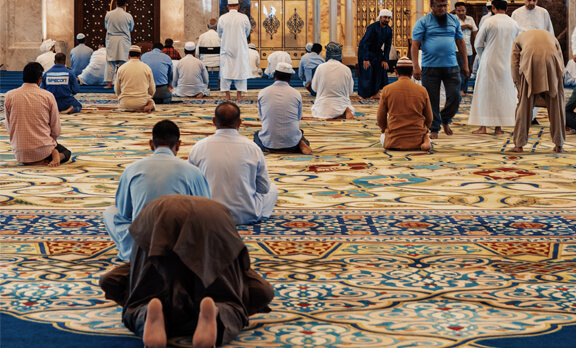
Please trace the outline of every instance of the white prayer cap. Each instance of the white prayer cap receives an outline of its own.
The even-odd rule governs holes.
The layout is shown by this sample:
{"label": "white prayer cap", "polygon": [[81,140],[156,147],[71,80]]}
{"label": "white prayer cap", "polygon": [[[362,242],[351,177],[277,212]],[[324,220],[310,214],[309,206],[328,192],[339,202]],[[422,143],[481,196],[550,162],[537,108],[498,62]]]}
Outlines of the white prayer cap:
{"label": "white prayer cap", "polygon": [[396,67],[408,67],[412,68],[413,67],[413,63],[412,62],[408,57],[404,56],[399,59],[396,64]]}
{"label": "white prayer cap", "polygon": [[295,73],[295,71],[293,69],[291,64],[283,62],[277,63],[275,71],[291,74]]}
{"label": "white prayer cap", "polygon": [[313,43],[310,42],[306,44],[305,48],[306,52],[310,53],[313,46]]}
{"label": "white prayer cap", "polygon": [[249,46],[248,47],[251,49],[256,49],[256,45],[252,43],[251,43],[247,45]]}
{"label": "white prayer cap", "polygon": [[132,45],[129,50],[131,52],[137,52],[141,53],[141,49],[140,46],[134,45]]}
{"label": "white prayer cap", "polygon": [[46,52],[50,51],[55,44],[57,42],[51,39],[46,39],[48,40],[43,41],[40,47],[40,49],[42,52]]}
{"label": "white prayer cap", "polygon": [[238,5],[239,3],[239,1],[237,0],[228,0],[228,5]]}
{"label": "white prayer cap", "polygon": [[384,16],[388,17],[392,17],[392,13],[391,11],[387,9],[382,9],[384,10],[381,10],[377,19],[379,20],[381,16],[382,17]]}
{"label": "white prayer cap", "polygon": [[486,3],[486,7],[491,7],[492,6],[492,2],[491,1],[487,1]]}
{"label": "white prayer cap", "polygon": [[85,35],[83,33],[79,33],[78,35],[77,33],[76,39],[79,40],[85,39]]}
{"label": "white prayer cap", "polygon": [[186,42],[185,45],[185,50],[188,51],[194,51],[196,48],[196,46],[194,42],[190,41],[191,42]]}

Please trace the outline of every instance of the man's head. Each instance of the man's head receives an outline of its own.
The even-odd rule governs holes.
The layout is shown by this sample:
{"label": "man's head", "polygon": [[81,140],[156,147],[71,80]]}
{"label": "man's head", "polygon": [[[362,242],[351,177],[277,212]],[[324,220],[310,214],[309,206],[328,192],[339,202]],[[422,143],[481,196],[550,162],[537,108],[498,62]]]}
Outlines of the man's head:
{"label": "man's head", "polygon": [[493,9],[500,11],[504,11],[504,13],[506,12],[507,8],[507,1],[503,0],[494,0],[492,3]]}
{"label": "man's head", "polygon": [[466,18],[466,7],[464,2],[458,2],[455,4],[455,8],[456,14],[460,19],[465,20]]}
{"label": "man's head", "polygon": [[215,116],[213,119],[213,123],[217,129],[238,129],[241,123],[240,115],[240,111],[239,107],[235,104],[231,102],[223,102],[216,107],[215,112]]}
{"label": "man's head", "polygon": [[139,59],[141,54],[141,49],[140,47],[136,45],[132,45],[129,50],[129,58],[132,59]]}
{"label": "man's head", "polygon": [[55,43],[57,42],[51,39],[48,39],[43,41],[40,47],[40,50],[43,52],[55,51]]}
{"label": "man's head", "polygon": [[392,12],[391,11],[387,9],[384,9],[379,12],[378,20],[380,23],[381,27],[384,27],[389,24],[389,22],[392,16]]}
{"label": "man's head", "polygon": [[313,45],[313,43],[310,43],[310,42],[306,44],[305,49],[307,53],[310,53]]}
{"label": "man's head", "polygon": [[439,17],[445,17],[447,12],[447,0],[430,0],[430,4],[432,13],[434,17],[438,18]]}
{"label": "man's head", "polygon": [[322,50],[322,45],[318,43],[314,43],[311,49],[311,52],[316,52],[314,53],[320,54]]}
{"label": "man's head", "polygon": [[342,61],[342,45],[338,43],[334,42],[330,42],[325,46],[326,52],[326,60],[334,59],[335,60]]}
{"label": "man's head", "polygon": [[534,10],[537,4],[537,0],[524,0],[526,9],[529,10]]}
{"label": "man's head", "polygon": [[209,30],[210,29],[216,30],[217,28],[217,19],[213,18],[212,17],[209,21],[208,25],[207,25]]}
{"label": "man's head", "polygon": [[44,70],[41,64],[36,62],[30,62],[24,67],[23,72],[23,82],[26,83],[35,83],[39,84],[40,80],[42,77]]}
{"label": "man's head", "polygon": [[150,140],[150,144],[152,151],[159,147],[165,147],[169,148],[176,154],[179,148],[180,144],[180,132],[178,126],[173,122],[169,120],[163,120],[155,124],[152,131],[152,140]]}
{"label": "man's head", "polygon": [[290,63],[281,62],[279,63],[278,63],[275,70],[274,75],[275,80],[290,82],[292,74],[294,73],[294,71]]}
{"label": "man's head", "polygon": [[76,38],[79,44],[83,44],[85,42],[85,38],[86,38],[84,34],[82,33],[78,33],[80,34],[77,34]]}
{"label": "man's head", "polygon": [[153,44],[153,49],[157,49],[162,50],[164,47],[162,43],[158,42],[157,42]]}
{"label": "man's head", "polygon": [[492,8],[492,3],[491,1],[487,1],[485,7],[486,5],[486,9],[489,11],[487,12],[491,12]]}
{"label": "man's head", "polygon": [[172,39],[171,38],[167,38],[165,41],[164,46],[167,47],[173,47],[173,43],[174,43]]}
{"label": "man's head", "polygon": [[398,76],[406,76],[410,77],[412,76],[413,68],[413,64],[411,60],[407,57],[401,57],[398,61],[396,65],[396,72]]}
{"label": "man's head", "polygon": [[227,4],[228,10],[238,10],[240,6],[239,1],[237,0],[228,0],[228,6]]}
{"label": "man's head", "polygon": [[125,7],[127,2],[127,0],[117,0],[117,7]]}
{"label": "man's head", "polygon": [[190,41],[191,42],[186,42],[185,45],[184,50],[185,54],[190,54],[194,55],[195,53],[196,46],[194,42]]}
{"label": "man's head", "polygon": [[55,58],[54,63],[57,64],[61,65],[65,65],[66,61],[66,54],[62,53],[57,53],[55,56]]}

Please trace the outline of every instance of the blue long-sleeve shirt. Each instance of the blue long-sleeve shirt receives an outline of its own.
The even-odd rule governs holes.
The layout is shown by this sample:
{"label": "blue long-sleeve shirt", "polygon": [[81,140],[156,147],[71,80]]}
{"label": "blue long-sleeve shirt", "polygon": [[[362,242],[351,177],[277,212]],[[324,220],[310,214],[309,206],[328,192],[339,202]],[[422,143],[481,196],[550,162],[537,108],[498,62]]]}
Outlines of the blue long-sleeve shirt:
{"label": "blue long-sleeve shirt", "polygon": [[52,93],[56,98],[69,97],[78,93],[79,91],[79,85],[75,74],[65,66],[60,64],[56,64],[44,74],[42,78],[41,88],[45,89]]}
{"label": "blue long-sleeve shirt", "polygon": [[156,48],[151,51],[146,53],[141,56],[141,61],[148,65],[152,69],[155,85],[158,86],[167,85],[173,81],[173,64],[171,58],[160,50]]}

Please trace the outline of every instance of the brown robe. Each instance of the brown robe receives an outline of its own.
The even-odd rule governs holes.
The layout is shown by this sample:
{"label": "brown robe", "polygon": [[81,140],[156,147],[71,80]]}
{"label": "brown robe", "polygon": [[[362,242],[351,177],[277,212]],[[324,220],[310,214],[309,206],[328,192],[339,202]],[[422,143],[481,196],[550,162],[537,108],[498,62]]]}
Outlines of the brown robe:
{"label": "brown robe", "polygon": [[212,297],[218,308],[218,345],[232,341],[248,322],[248,316],[257,312],[269,312],[268,304],[274,296],[274,288],[250,267],[249,254],[227,209],[221,204],[208,198],[180,195],[169,195],[158,198],[147,204],[131,225],[130,230],[134,243],[130,262],[101,276],[100,284],[108,299],[112,299],[124,307],[122,316],[123,322],[128,329],[142,336],[146,317],[147,305],[152,298],[159,298],[162,303],[168,337],[193,335],[197,324],[200,302],[206,296]]}
{"label": "brown robe", "polygon": [[400,76],[398,81],[384,87],[382,91],[377,117],[377,121],[380,128],[385,134],[385,138],[383,147],[387,149],[402,150],[415,150],[420,149],[425,137],[432,122],[433,115],[428,94],[425,88],[416,84],[408,76]]}
{"label": "brown robe", "polygon": [[551,137],[555,145],[562,146],[565,138],[565,119],[563,77],[564,67],[561,48],[556,38],[546,30],[536,29],[526,31],[517,36],[513,45],[511,65],[512,65],[512,76],[519,93],[519,100],[516,110],[516,123],[514,131],[514,142],[517,147],[524,147],[527,143],[529,130],[532,119],[532,112],[536,99],[539,95],[545,99],[549,117]]}

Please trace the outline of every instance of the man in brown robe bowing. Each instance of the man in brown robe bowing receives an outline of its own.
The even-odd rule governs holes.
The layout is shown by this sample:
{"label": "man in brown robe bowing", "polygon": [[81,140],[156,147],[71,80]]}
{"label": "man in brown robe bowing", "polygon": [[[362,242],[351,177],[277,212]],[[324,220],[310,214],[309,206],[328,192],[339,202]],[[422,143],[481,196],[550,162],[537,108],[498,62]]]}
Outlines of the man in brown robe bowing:
{"label": "man in brown robe bowing", "polygon": [[406,57],[401,57],[396,64],[396,72],[398,76],[398,81],[383,87],[377,117],[377,122],[384,137],[383,148],[391,150],[417,150],[428,151],[432,148],[428,132],[433,119],[433,115],[430,100],[426,89],[410,80],[413,70],[412,61]]}
{"label": "man in brown robe bowing", "polygon": [[247,324],[250,315],[260,312],[270,312],[268,305],[274,295],[274,288],[251,268],[249,254],[226,207],[218,202],[202,197],[179,195],[168,195],[156,199],[147,204],[130,226],[130,232],[134,240],[130,262],[119,267],[101,276],[100,285],[108,298],[123,306],[122,321],[127,328],[143,338],[144,345],[149,348],[166,347],[168,337],[193,335],[193,348],[211,347],[232,341]]}

